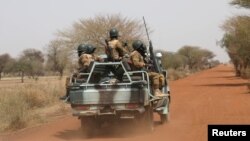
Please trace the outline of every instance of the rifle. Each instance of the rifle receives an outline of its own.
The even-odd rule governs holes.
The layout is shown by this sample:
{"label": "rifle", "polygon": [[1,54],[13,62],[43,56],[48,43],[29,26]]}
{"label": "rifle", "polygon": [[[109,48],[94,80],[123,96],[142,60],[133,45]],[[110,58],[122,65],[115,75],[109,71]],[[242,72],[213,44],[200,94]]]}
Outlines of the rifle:
{"label": "rifle", "polygon": [[112,57],[111,56],[112,50],[109,46],[108,40],[106,39],[105,38],[105,42],[106,44],[105,49],[107,56],[108,61],[113,61]]}
{"label": "rifle", "polygon": [[149,50],[148,54],[150,55],[150,60],[152,61],[153,67],[155,72],[160,73],[162,72],[162,70],[159,65],[158,61],[156,59],[153,49],[152,41],[150,40],[146,24],[145,18],[143,17],[144,24],[148,40],[149,44],[149,49],[147,50]]}

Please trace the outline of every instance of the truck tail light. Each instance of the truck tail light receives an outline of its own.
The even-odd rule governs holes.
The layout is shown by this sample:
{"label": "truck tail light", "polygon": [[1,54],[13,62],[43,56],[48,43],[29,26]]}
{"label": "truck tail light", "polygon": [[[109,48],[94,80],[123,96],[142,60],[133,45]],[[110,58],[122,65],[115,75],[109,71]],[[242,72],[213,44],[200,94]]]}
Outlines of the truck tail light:
{"label": "truck tail light", "polygon": [[139,105],[137,104],[129,103],[131,104],[126,104],[126,108],[131,109],[135,109],[139,107]]}
{"label": "truck tail light", "polygon": [[74,107],[74,109],[79,110],[89,110],[90,108],[90,106],[82,105],[78,105]]}

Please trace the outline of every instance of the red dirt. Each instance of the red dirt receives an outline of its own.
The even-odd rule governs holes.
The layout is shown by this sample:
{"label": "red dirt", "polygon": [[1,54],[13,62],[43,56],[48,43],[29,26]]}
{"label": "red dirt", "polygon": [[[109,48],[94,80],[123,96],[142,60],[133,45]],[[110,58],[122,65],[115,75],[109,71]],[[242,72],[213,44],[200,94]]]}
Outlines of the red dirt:
{"label": "red dirt", "polygon": [[[207,141],[207,124],[250,124],[250,95],[247,89],[247,80],[235,77],[232,67],[222,65],[215,68],[194,74],[184,79],[170,82],[172,95],[170,111],[170,121],[164,125],[155,124],[155,132],[148,134],[136,130],[132,130],[132,127],[126,127],[126,123],[115,128],[104,128],[104,132],[90,139],[84,138],[80,130],[80,121],[76,118],[70,115],[53,122],[37,127],[26,129],[22,131],[8,135],[0,136],[0,141],[43,141],[47,140],[50,141],[73,140],[85,140],[100,141],[107,140],[111,141],[115,140],[136,141],[140,140],[149,141],[155,140],[156,141],[166,140],[175,141]],[[160,118],[155,114],[156,120]]]}

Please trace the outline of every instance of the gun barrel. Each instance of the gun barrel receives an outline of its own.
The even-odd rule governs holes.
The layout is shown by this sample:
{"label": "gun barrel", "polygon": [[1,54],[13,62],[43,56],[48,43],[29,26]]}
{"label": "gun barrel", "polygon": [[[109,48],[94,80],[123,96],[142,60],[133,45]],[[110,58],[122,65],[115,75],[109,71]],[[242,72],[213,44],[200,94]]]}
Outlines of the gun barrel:
{"label": "gun barrel", "polygon": [[149,41],[150,41],[149,34],[147,28],[146,22],[144,17],[143,15],[143,20],[146,32],[148,40]]}
{"label": "gun barrel", "polygon": [[151,59],[153,63],[154,69],[157,73],[160,73],[161,71],[161,69],[157,60],[156,59],[155,54],[154,56],[153,46],[151,41],[149,37],[148,28],[147,30],[146,22],[144,17],[143,15],[143,19],[146,32],[149,43],[149,49],[150,59]]}

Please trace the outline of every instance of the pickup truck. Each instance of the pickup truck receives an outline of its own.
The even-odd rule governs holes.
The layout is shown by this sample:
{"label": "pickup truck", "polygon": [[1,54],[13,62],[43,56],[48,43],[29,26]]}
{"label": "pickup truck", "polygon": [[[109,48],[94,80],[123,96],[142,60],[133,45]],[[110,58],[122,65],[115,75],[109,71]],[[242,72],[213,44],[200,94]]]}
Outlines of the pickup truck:
{"label": "pickup truck", "polygon": [[[170,91],[166,79],[166,84],[161,90],[169,95],[159,98],[152,95],[151,83],[148,75],[147,71],[132,71],[127,68],[125,63],[121,61],[122,62],[92,62],[89,68],[89,73],[79,73],[77,78],[73,76],[70,79],[71,84],[70,85],[68,91],[69,92],[68,103],[71,104],[73,115],[77,117],[81,120],[81,126],[87,136],[91,136],[94,130],[99,128],[105,122],[113,122],[117,120],[128,119],[135,119],[142,125],[149,131],[153,131],[154,127],[154,123],[153,114],[154,112],[159,114],[161,118],[161,123],[165,123],[168,119],[169,112],[170,96]],[[115,76],[110,70],[113,68],[117,68],[120,67],[123,71],[123,78],[122,82],[113,83]],[[162,71],[166,78],[167,74],[166,71]]]}

